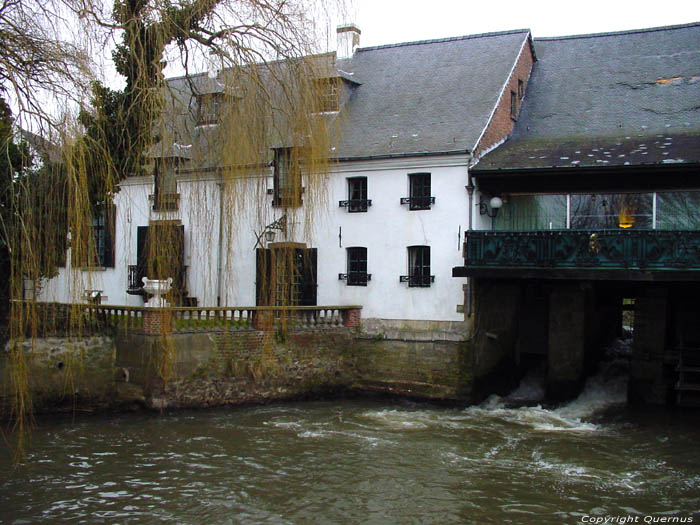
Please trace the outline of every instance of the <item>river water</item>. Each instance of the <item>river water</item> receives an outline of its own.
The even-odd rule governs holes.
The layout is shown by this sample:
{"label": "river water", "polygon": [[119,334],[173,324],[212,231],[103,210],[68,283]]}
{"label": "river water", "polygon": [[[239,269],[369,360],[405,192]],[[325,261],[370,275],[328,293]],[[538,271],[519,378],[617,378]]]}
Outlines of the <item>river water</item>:
{"label": "river water", "polygon": [[618,360],[609,362],[599,374],[591,378],[579,399],[558,407],[544,407],[536,403],[542,397],[541,378],[535,373],[507,398],[493,397],[478,407],[454,408],[383,399],[338,400],[198,411],[181,411],[159,415],[144,413],[40,420],[32,438],[26,462],[13,472],[7,450],[0,457],[0,523],[72,522],[138,523],[142,522],[223,523],[577,523],[608,519],[608,523],[700,522],[700,413],[649,409],[634,411],[625,406],[625,377]]}

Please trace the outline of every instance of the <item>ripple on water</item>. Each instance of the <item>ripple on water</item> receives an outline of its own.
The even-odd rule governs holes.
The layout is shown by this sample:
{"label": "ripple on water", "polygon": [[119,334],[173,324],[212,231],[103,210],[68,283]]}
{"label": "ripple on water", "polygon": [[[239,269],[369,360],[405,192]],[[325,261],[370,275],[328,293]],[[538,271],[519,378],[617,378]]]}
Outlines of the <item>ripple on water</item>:
{"label": "ripple on water", "polygon": [[[643,429],[630,417],[617,416],[615,429],[591,412],[533,407],[508,408],[497,398],[477,408],[453,409],[414,404],[344,401],[204,412],[185,417],[142,418],[111,425],[81,421],[78,434],[71,426],[35,436],[30,467],[9,478],[0,492],[0,522],[67,521],[136,521],[284,523],[329,522],[335,523],[390,522],[438,523],[571,522],[597,508],[607,515],[622,514],[624,508],[681,514],[696,511],[700,480],[700,461],[692,458],[698,430],[669,431],[665,423]],[[572,431],[578,424],[590,424],[596,428]],[[550,425],[557,429],[542,431],[540,425]]]}

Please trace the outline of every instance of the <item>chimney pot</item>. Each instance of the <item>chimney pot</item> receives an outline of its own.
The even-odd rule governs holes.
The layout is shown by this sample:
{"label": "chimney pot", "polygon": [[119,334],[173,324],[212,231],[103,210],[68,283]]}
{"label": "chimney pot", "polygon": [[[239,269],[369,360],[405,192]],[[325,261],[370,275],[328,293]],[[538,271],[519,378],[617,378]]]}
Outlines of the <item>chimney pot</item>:
{"label": "chimney pot", "polygon": [[337,52],[336,54],[338,59],[351,58],[353,57],[356,50],[360,43],[360,38],[361,30],[354,24],[345,24],[337,27]]}

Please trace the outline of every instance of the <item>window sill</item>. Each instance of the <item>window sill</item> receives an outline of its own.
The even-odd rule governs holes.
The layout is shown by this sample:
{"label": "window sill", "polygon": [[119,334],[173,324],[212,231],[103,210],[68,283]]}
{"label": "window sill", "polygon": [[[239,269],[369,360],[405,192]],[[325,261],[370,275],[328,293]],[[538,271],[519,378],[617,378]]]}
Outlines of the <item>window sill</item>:
{"label": "window sill", "polygon": [[106,271],[112,267],[96,266],[82,266],[78,268],[80,271],[89,272],[102,272]]}

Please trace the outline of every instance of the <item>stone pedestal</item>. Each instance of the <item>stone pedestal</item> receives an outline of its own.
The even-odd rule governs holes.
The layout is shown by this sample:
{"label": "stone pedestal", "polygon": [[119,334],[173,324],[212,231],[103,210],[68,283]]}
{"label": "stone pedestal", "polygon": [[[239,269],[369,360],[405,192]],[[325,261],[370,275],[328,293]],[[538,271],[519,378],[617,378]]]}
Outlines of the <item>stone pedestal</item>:
{"label": "stone pedestal", "polygon": [[150,335],[159,335],[172,332],[172,314],[170,310],[153,308],[144,310],[142,314],[143,328],[143,333]]}
{"label": "stone pedestal", "polygon": [[361,312],[361,308],[352,308],[354,309],[342,310],[342,317],[343,327],[356,328],[360,326]]}
{"label": "stone pedestal", "polygon": [[256,330],[269,331],[274,329],[274,311],[256,310],[254,316],[254,320],[253,325]]}

